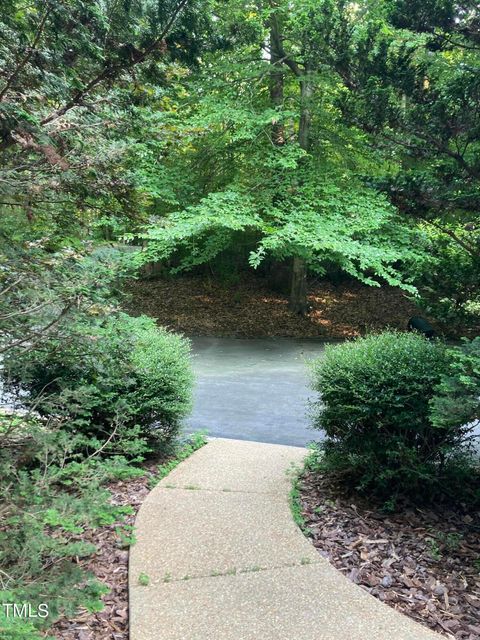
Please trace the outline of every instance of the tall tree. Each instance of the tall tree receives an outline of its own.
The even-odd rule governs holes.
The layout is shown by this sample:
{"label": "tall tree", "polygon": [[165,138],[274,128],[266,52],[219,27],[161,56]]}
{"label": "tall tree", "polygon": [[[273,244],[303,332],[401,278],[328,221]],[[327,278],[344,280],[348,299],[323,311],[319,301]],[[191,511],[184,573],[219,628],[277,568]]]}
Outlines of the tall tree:
{"label": "tall tree", "polygon": [[402,261],[417,259],[408,226],[399,224],[394,210],[363,176],[380,175],[383,161],[371,153],[367,137],[355,126],[344,126],[337,102],[343,90],[343,81],[332,65],[324,63],[326,46],[318,22],[312,20],[313,3],[268,2],[246,12],[242,3],[233,1],[217,5],[217,26],[235,45],[205,57],[178,109],[183,116],[175,121],[177,134],[165,161],[173,175],[178,174],[177,207],[158,198],[151,212],[158,217],[146,234],[148,245],[144,259],[171,257],[175,269],[187,269],[212,260],[240,243],[250,247],[250,264],[256,268],[267,257],[291,261],[294,265],[290,306],[298,313],[306,312],[306,270],[322,274],[332,263],[365,282],[378,286],[382,280],[398,286],[402,279],[398,268]]}
{"label": "tall tree", "polygon": [[[311,111],[311,102],[313,91],[311,75],[312,71],[310,60],[304,60],[303,68],[286,53],[283,44],[284,36],[279,17],[280,13],[287,8],[279,7],[277,2],[271,5],[272,12],[270,17],[271,23],[270,56],[272,63],[277,66],[285,65],[293,72],[299,83],[300,103],[298,131],[298,145],[307,155],[310,151],[311,123],[312,116]],[[290,299],[290,308],[299,315],[305,315],[308,309],[307,296],[307,265],[305,259],[295,254],[293,258]],[[282,72],[280,70],[276,72],[280,76]]]}
{"label": "tall tree", "polygon": [[328,37],[331,64],[343,78],[346,89],[339,104],[345,121],[360,127],[366,132],[379,154],[394,161],[393,168],[376,181],[377,187],[384,191],[404,216],[423,228],[428,235],[430,265],[418,274],[417,283],[428,307],[433,313],[449,320],[479,319],[480,295],[478,284],[480,277],[480,118],[480,14],[477,3],[470,0],[429,0],[425,2],[398,0],[386,3],[374,0],[357,3],[353,15],[346,4],[336,3],[336,27]]}
{"label": "tall tree", "polygon": [[[280,110],[284,108],[284,73],[282,68],[287,61],[283,45],[282,14],[283,9],[279,6],[278,2],[270,2],[271,13],[269,17],[270,39],[269,57],[272,66],[270,94],[273,108]],[[308,307],[307,300],[307,269],[305,261],[297,256],[293,256],[290,297],[290,308],[296,313],[303,315],[307,312]],[[308,154],[310,143],[310,114],[309,110],[310,88],[304,74],[300,81],[301,95],[300,121],[298,128],[298,145]],[[281,122],[274,122],[272,126],[272,139],[274,144],[281,145],[285,143],[285,125]],[[294,66],[297,77],[301,75],[298,66]]]}

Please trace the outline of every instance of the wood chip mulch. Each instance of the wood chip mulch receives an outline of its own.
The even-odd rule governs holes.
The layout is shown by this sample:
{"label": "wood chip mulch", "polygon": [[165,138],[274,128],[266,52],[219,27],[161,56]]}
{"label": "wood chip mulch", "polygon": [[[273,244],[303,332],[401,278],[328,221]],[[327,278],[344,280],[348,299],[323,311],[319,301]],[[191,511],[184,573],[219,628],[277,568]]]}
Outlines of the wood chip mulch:
{"label": "wood chip mulch", "polygon": [[351,580],[382,601],[426,626],[455,640],[478,640],[480,636],[480,512],[468,511],[460,505],[454,509],[438,506],[434,509],[420,509],[409,506],[395,513],[385,513],[360,499],[345,495],[332,478],[307,471],[301,481],[301,502],[303,514],[317,551]]}
{"label": "wood chip mulch", "polygon": [[420,312],[401,290],[386,286],[379,288],[370,287],[354,281],[335,284],[325,281],[314,284],[310,287],[308,299],[312,309],[306,317],[300,317],[289,310],[287,297],[268,289],[265,279],[244,273],[237,284],[229,286],[220,283],[216,280],[198,276],[183,276],[172,279],[158,279],[136,280],[128,285],[128,292],[132,297],[127,310],[133,315],[143,313],[157,319],[159,324],[188,335],[248,337],[292,337],[301,338],[316,337],[334,339],[350,338],[387,327],[405,329],[409,318]]}
{"label": "wood chip mulch", "polygon": [[81,541],[93,543],[97,549],[95,554],[83,560],[79,559],[79,565],[88,572],[93,574],[111,590],[103,597],[104,609],[94,614],[84,610],[72,619],[62,618],[49,628],[45,635],[61,640],[128,640],[128,548],[124,546],[117,532],[118,528],[124,525],[133,526],[136,515],[143,501],[151,489],[150,482],[160,461],[156,461],[145,465],[145,476],[125,481],[114,481],[107,486],[112,495],[112,503],[119,506],[131,506],[135,512],[119,523],[85,531]]}

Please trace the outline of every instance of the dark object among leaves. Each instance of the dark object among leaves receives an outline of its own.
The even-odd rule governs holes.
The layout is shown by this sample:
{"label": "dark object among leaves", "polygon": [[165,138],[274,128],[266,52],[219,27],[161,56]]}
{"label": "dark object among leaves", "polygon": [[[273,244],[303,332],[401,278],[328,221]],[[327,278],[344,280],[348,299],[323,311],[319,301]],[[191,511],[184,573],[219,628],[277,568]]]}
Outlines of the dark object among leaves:
{"label": "dark object among leaves", "polygon": [[414,316],[409,319],[407,326],[408,331],[416,331],[421,334],[425,336],[426,338],[431,339],[435,336],[435,332],[433,328],[426,319],[419,316]]}

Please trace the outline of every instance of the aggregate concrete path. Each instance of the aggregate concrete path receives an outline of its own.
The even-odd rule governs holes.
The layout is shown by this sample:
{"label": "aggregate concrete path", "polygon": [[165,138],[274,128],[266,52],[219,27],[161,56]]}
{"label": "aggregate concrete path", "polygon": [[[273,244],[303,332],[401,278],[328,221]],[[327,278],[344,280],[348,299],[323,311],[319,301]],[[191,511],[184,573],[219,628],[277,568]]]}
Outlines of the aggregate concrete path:
{"label": "aggregate concrete path", "polygon": [[323,355],[325,342],[316,339],[275,338],[251,339],[220,337],[193,337],[192,341],[193,353],[192,361],[196,379],[193,412],[186,424],[187,431],[207,430],[211,436],[301,446],[323,437],[320,431],[311,429],[308,414],[308,402],[315,397],[310,387],[307,362]]}
{"label": "aggregate concrete path", "polygon": [[[302,462],[306,449],[285,446],[234,440],[214,439],[171,472],[149,495],[138,513],[136,524],[136,544],[131,548],[129,574],[130,608],[130,640],[440,640],[441,636],[427,630],[383,604],[352,583],[321,557],[292,521],[288,501],[291,479],[288,470]],[[148,576],[149,584],[142,587],[139,581],[141,574]]]}

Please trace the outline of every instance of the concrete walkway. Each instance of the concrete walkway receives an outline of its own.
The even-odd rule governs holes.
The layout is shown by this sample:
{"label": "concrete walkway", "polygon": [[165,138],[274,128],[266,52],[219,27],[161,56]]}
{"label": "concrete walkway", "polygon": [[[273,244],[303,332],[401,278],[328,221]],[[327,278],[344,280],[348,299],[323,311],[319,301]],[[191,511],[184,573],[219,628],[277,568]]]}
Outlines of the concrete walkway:
{"label": "concrete walkway", "polygon": [[352,583],[321,557],[292,521],[288,500],[292,479],[288,472],[292,464],[301,464],[306,449],[285,446],[241,441],[217,439],[211,441],[168,475],[149,495],[139,511],[136,524],[137,541],[130,553],[130,640],[388,640],[440,640],[441,636],[430,632],[377,600]]}

